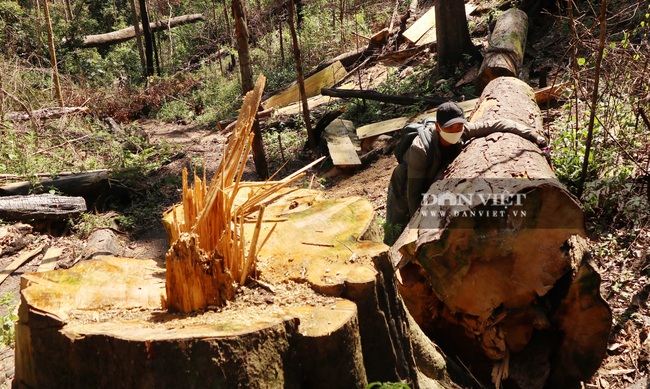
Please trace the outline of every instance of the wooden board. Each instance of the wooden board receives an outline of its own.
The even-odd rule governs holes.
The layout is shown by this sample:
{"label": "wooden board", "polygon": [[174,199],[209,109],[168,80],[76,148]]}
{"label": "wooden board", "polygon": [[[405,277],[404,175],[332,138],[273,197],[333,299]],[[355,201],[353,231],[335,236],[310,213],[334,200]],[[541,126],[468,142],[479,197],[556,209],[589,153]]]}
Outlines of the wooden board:
{"label": "wooden board", "polygon": [[[319,94],[308,98],[308,105],[310,110],[319,106],[332,103],[340,100],[340,98],[328,96],[324,96]],[[280,108],[275,111],[277,114],[284,115],[294,115],[298,114],[302,112],[302,104],[298,101],[284,107]],[[351,83],[347,83],[340,87],[340,89],[353,89],[355,84]]]}
{"label": "wooden board", "polygon": [[[305,79],[305,93],[310,97],[318,95],[321,89],[326,87],[330,87],[347,75],[347,72],[339,60],[328,67],[320,71]],[[271,97],[262,103],[264,109],[283,107],[300,100],[299,85],[295,84],[280,93]]]}
{"label": "wooden board", "polygon": [[354,126],[350,120],[336,119],[326,127],[324,133],[330,155],[335,166],[358,166],[362,164],[358,156],[355,148],[348,134],[350,131],[354,132]]}
{"label": "wooden board", "polygon": [[35,249],[28,252],[21,253],[17,258],[0,272],[0,284],[11,274],[22,265],[29,260],[33,258],[37,255],[41,253],[45,246],[46,245],[41,245]]}
{"label": "wooden board", "polygon": [[403,37],[410,42],[415,44],[421,38],[430,30],[435,30],[435,7],[433,6],[422,16],[409,28],[403,33]]}
{"label": "wooden board", "polygon": [[46,252],[39,266],[37,271],[42,272],[54,270],[57,264],[57,261],[63,252],[63,248],[50,247]]}
{"label": "wooden board", "polygon": [[[403,34],[404,38],[417,46],[421,46],[433,43],[437,40],[435,21],[435,7],[433,6],[408,29]],[[466,15],[468,16],[478,7],[470,4],[465,4]]]}

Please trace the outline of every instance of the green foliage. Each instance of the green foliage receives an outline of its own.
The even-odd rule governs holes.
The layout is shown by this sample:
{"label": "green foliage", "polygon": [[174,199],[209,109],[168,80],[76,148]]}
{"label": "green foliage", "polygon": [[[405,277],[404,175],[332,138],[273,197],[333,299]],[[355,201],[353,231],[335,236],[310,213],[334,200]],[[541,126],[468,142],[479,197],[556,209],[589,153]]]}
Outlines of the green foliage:
{"label": "green foliage", "polygon": [[202,87],[193,91],[191,98],[195,105],[201,107],[201,114],[197,119],[199,123],[214,125],[216,122],[237,116],[237,111],[241,105],[242,101],[242,91],[240,81],[236,78],[225,78],[219,72],[218,67],[213,65],[205,69],[207,75],[202,84]]}
{"label": "green foliage", "polygon": [[280,128],[272,128],[262,133],[263,142],[265,147],[265,151],[270,172],[274,172],[281,168],[285,163],[294,159],[301,153],[304,148],[307,137],[306,128],[303,121],[303,125],[299,125],[295,128],[286,128],[284,124],[280,124]]}
{"label": "green foliage", "polygon": [[[631,104],[606,96],[600,103],[594,128],[594,134],[582,199],[585,210],[594,228],[605,231],[613,227],[638,228],[649,218],[648,210],[650,206],[642,185],[636,178],[639,172],[639,165],[631,157],[641,155],[633,150],[641,150],[646,146],[640,140],[648,137],[648,130],[636,124],[635,114],[630,108]],[[575,117],[570,114],[574,111],[573,105],[567,105],[564,119],[555,120],[556,133],[551,143],[553,151],[552,157],[556,175],[567,188],[575,193],[579,182],[585,153],[587,130],[583,127],[576,128]],[[584,122],[587,111],[579,116],[580,122]],[[607,121],[608,125],[604,127],[600,120]]]}
{"label": "green foliage", "polygon": [[[81,171],[104,168],[115,170],[135,170],[145,174],[159,167],[164,160],[176,152],[178,146],[163,144],[152,145],[134,130],[127,128],[123,136],[118,136],[111,133],[100,123],[92,120],[75,119],[65,129],[49,128],[16,132],[10,124],[0,128],[0,135],[4,139],[0,146],[0,173],[16,174],[27,177],[40,173],[50,173],[54,175],[63,171]],[[51,136],[56,130],[57,136]]]}
{"label": "green foliage", "polygon": [[172,122],[183,119],[190,119],[194,116],[194,112],[191,109],[185,102],[178,100],[171,100],[163,105],[156,115],[156,118],[161,121]]}
{"label": "green foliage", "polygon": [[13,298],[13,293],[10,292],[0,297],[0,306],[6,307],[9,312],[5,315],[0,317],[0,341],[1,343],[14,348],[15,336],[15,323],[18,318],[13,312],[16,304]]}

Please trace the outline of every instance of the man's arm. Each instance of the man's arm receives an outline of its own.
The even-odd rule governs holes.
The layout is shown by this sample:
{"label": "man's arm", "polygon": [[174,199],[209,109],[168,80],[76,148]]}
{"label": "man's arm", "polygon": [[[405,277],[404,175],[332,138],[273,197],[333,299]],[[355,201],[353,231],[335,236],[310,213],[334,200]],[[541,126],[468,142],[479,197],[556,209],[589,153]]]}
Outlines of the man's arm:
{"label": "man's arm", "polygon": [[504,132],[516,134],[536,144],[541,148],[547,147],[547,142],[545,138],[530,127],[515,121],[508,119],[501,119],[499,120],[491,120],[468,123],[465,126],[465,133],[463,136],[463,140],[467,140],[471,138],[480,137],[484,137],[495,132]]}
{"label": "man's arm", "polygon": [[408,203],[409,215],[412,216],[420,206],[427,172],[428,166],[427,150],[425,148],[419,135],[414,140],[410,148],[405,153],[403,158],[408,167],[407,174],[407,186],[406,191],[408,199]]}

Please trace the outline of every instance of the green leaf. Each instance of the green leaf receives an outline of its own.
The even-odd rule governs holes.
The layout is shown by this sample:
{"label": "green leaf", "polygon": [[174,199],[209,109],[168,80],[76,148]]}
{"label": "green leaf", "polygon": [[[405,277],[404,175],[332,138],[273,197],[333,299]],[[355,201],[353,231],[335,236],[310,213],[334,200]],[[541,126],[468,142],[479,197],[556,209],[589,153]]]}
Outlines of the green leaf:
{"label": "green leaf", "polygon": [[578,58],[577,61],[578,66],[582,66],[586,63],[586,59],[582,57],[580,58]]}

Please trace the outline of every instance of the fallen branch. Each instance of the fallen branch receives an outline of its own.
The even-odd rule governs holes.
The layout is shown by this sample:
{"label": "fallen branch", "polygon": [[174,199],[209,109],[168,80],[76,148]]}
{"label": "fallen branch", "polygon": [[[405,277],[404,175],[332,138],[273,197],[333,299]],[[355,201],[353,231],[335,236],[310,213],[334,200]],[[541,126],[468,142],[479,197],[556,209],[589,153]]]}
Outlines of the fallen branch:
{"label": "fallen branch", "polygon": [[0,284],[11,274],[22,265],[26,262],[42,252],[45,246],[44,244],[31,251],[22,254],[15,260],[4,269],[0,273]]}

